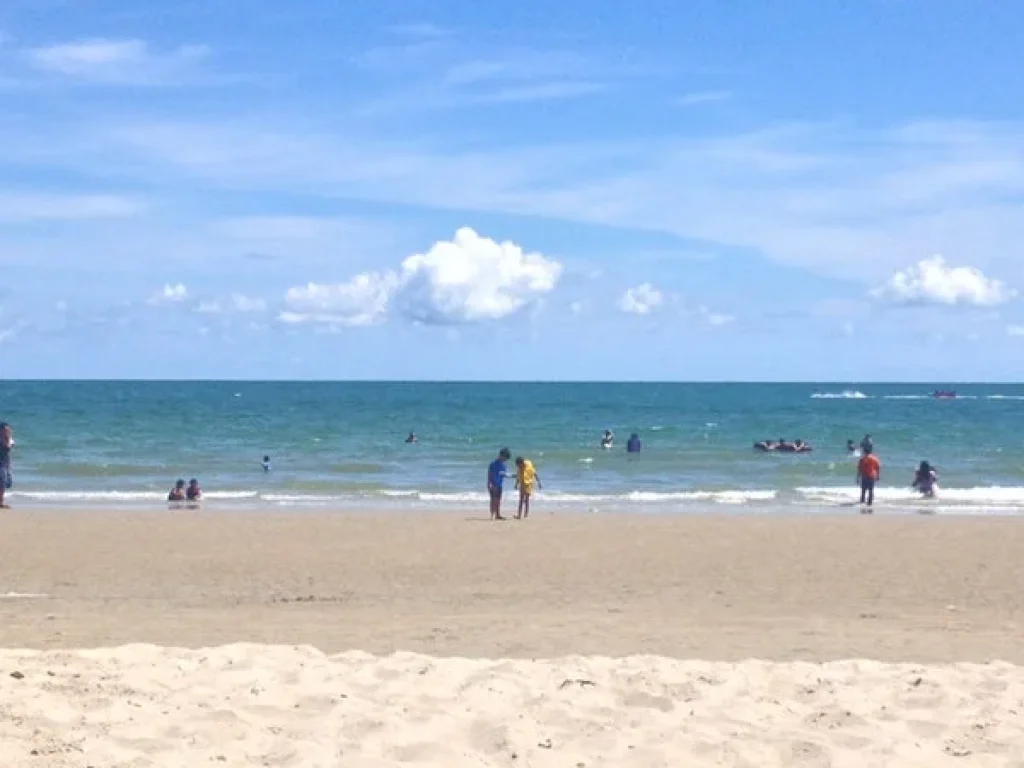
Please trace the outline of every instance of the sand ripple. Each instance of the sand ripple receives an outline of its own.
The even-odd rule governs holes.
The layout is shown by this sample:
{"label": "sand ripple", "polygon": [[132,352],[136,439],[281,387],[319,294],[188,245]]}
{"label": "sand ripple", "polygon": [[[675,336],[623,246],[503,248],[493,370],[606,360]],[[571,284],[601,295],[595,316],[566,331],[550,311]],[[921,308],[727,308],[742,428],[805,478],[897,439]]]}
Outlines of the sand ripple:
{"label": "sand ripple", "polygon": [[381,658],[357,652],[328,656],[312,648],[241,644],[197,651],[142,645],[74,652],[0,651],[0,766],[12,767],[113,766],[530,766],[535,768],[610,766],[851,766],[1024,766],[1024,668],[999,663],[920,666],[848,661],[823,664],[762,662],[716,663],[638,656],[621,659],[574,657],[545,661],[446,659],[403,653]]}

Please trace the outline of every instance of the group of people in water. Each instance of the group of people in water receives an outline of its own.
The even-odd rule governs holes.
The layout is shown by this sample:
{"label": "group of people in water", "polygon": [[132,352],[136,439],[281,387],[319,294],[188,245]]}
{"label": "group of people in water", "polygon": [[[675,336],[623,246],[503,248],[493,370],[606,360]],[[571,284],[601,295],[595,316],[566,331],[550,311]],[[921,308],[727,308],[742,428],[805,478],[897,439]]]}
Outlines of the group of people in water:
{"label": "group of people in water", "polygon": [[[865,435],[858,448],[851,439],[847,443],[847,450],[850,455],[859,456],[857,468],[857,481],[860,487],[860,504],[869,512],[873,506],[875,487],[880,478],[881,470],[881,462],[875,452],[872,435]],[[928,461],[922,461],[915,472],[910,487],[926,498],[935,498],[938,487],[938,474]]]}
{"label": "group of people in water", "polygon": [[804,453],[813,451],[813,447],[805,441],[798,439],[790,443],[784,439],[776,441],[769,440],[759,441],[754,444],[754,449],[764,452],[795,453]]}
{"label": "group of people in water", "polygon": [[176,504],[186,503],[193,504],[198,504],[202,499],[202,491],[199,482],[196,478],[192,478],[186,485],[185,479],[178,479],[169,492],[167,499],[169,503]]}
{"label": "group of people in water", "polygon": [[[642,442],[639,437],[638,433],[635,432],[630,434],[627,443],[626,449],[628,453],[638,453],[642,451]],[[614,433],[610,430],[605,430],[600,442],[601,448],[606,450],[614,447]]]}
{"label": "group of people in water", "polygon": [[[492,520],[506,520],[501,514],[501,506],[505,481],[509,475],[508,462],[512,456],[509,448],[501,448],[496,459],[489,464],[486,483],[490,501],[490,515]],[[515,487],[519,492],[518,505],[515,519],[525,519],[530,513],[530,503],[534,490],[542,488],[540,478],[532,462],[520,456],[515,459]]]}

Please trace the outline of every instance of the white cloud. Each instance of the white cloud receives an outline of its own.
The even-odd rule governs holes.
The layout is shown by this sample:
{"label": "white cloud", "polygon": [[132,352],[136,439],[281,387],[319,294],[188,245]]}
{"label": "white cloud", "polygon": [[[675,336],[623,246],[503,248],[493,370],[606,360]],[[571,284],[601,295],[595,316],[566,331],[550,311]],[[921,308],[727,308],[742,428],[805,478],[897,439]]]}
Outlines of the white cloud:
{"label": "white cloud", "polygon": [[1005,303],[1018,294],[1001,281],[987,277],[978,269],[971,267],[949,267],[942,256],[937,255],[920,261],[915,265],[897,272],[887,282],[869,291],[873,298],[899,304],[920,304],[994,306]]}
{"label": "white cloud", "polygon": [[384,320],[392,305],[409,320],[427,324],[459,324],[501,319],[517,313],[555,288],[563,269],[561,264],[538,253],[528,253],[513,242],[498,242],[479,235],[471,228],[460,228],[451,241],[438,241],[427,252],[408,256],[395,271],[361,273],[347,282],[338,284],[311,284],[290,289],[284,298],[287,309],[278,316],[281,321],[292,324],[311,323],[330,325],[367,325]]}
{"label": "white cloud", "polygon": [[199,46],[184,46],[164,52],[153,51],[146,41],[135,39],[118,40],[104,39],[90,39],[36,48],[29,51],[29,60],[38,69],[89,82],[103,84],[136,84],[165,82],[193,65],[208,54],[207,48]]}
{"label": "white cloud", "polygon": [[583,304],[578,301],[573,301],[569,306],[570,311],[575,315],[580,315],[583,310]]}
{"label": "white cloud", "polygon": [[347,282],[336,284],[319,284],[311,282],[306,285],[289,289],[284,297],[287,308],[277,316],[280,321],[290,324],[310,323],[332,326],[368,326],[386,319],[389,304],[398,280],[393,273],[364,272],[357,275]]}
{"label": "white cloud", "polygon": [[618,307],[622,312],[640,315],[645,315],[649,314],[661,306],[664,301],[664,295],[650,283],[644,283],[632,288],[628,289],[618,301]]}
{"label": "white cloud", "polygon": [[451,241],[438,241],[425,254],[416,254],[404,260],[400,270],[400,288],[396,297],[399,310],[409,318],[429,323],[467,323],[505,318],[515,313],[555,288],[563,270],[562,264],[537,253],[527,253],[519,246],[509,241],[499,243],[476,233],[473,229],[464,227],[458,230]]}
{"label": "white cloud", "polygon": [[147,302],[152,305],[167,304],[180,304],[184,302],[188,299],[188,291],[186,286],[181,283],[175,284],[165,284],[162,290],[153,295]]}
{"label": "white cloud", "polygon": [[0,328],[0,345],[7,341],[13,340],[15,338],[17,331],[17,327],[4,328]]}
{"label": "white cloud", "polygon": [[1006,329],[1007,335],[1014,337],[1024,337],[1024,325],[1009,325]]}

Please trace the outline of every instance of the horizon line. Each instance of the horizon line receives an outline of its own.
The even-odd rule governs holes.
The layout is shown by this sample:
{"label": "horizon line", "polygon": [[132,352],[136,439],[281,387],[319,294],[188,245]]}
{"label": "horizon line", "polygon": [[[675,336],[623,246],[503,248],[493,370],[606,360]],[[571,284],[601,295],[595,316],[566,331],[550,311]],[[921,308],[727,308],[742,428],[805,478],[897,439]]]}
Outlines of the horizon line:
{"label": "horizon line", "polygon": [[822,385],[852,387],[887,385],[944,385],[948,386],[1021,385],[1024,381],[1004,379],[982,380],[934,380],[930,379],[900,380],[879,379],[875,380],[799,379],[781,380],[759,379],[622,379],[618,380],[586,379],[397,379],[355,378],[336,379],[324,378],[270,379],[252,378],[205,378],[81,377],[33,377],[17,378],[0,377],[0,384],[7,383],[148,383],[207,384],[227,383],[246,384],[483,384],[519,384],[542,385],[585,384],[594,385],[655,384],[702,385],[741,384],[758,385]]}

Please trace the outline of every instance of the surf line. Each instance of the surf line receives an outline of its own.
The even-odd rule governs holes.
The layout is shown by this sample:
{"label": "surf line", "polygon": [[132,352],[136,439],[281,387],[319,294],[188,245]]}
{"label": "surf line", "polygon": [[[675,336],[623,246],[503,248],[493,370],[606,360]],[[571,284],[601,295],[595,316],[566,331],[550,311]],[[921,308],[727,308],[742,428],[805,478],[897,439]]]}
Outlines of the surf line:
{"label": "surf line", "polygon": [[12,591],[0,595],[0,600],[5,599],[33,599],[48,598],[49,595],[41,593],[21,593]]}

